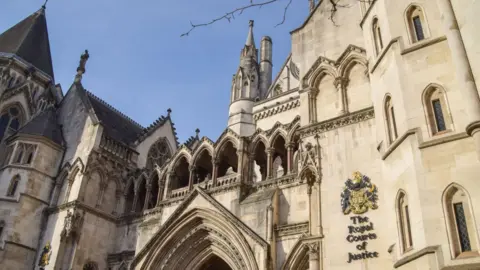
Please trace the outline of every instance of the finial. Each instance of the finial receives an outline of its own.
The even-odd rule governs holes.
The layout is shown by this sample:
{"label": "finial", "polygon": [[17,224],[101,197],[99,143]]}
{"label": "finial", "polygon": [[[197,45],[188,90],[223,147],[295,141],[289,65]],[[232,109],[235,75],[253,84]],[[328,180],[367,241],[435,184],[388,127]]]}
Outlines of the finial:
{"label": "finial", "polygon": [[253,27],[254,25],[254,20],[249,20],[249,27]]}
{"label": "finial", "polygon": [[167,111],[168,115],[167,113],[168,118],[171,114],[172,110],[169,108]]}
{"label": "finial", "polygon": [[247,37],[246,45],[249,46],[254,46],[255,42],[254,41],[253,30],[254,22],[255,21],[251,20],[249,22],[249,31]]}
{"label": "finial", "polygon": [[48,5],[48,0],[45,0],[44,4],[42,5],[42,9],[44,9],[45,11],[46,7],[47,3]]}
{"label": "finial", "polygon": [[89,58],[89,55],[88,50],[84,50],[86,51],[81,55],[79,65],[77,69],[77,74],[75,80],[77,83],[81,82],[82,76],[86,71],[85,69],[86,63]]}
{"label": "finial", "polygon": [[198,138],[199,138],[200,129],[198,127],[195,131],[197,139]]}

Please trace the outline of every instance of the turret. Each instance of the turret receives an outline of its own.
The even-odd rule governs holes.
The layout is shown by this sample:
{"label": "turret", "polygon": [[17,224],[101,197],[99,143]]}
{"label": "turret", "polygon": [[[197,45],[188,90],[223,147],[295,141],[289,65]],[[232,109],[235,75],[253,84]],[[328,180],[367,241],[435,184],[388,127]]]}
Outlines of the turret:
{"label": "turret", "polygon": [[272,66],[273,68],[272,59],[272,41],[270,37],[264,36],[261,41],[260,56],[260,94],[261,98],[265,97],[270,86],[272,82]]}
{"label": "turret", "polygon": [[260,99],[261,95],[259,86],[260,76],[258,61],[258,51],[255,45],[253,30],[254,22],[250,20],[249,25],[249,30],[246,42],[240,56],[240,65],[232,80],[231,97],[231,102],[229,111],[228,127],[241,136],[249,136],[254,133],[255,127],[253,116],[253,107],[255,100]]}

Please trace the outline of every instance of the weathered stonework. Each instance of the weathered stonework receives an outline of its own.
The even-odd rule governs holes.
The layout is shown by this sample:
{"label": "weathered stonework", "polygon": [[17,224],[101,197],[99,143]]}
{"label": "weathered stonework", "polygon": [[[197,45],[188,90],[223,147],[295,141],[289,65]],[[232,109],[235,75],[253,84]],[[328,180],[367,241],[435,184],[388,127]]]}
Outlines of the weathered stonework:
{"label": "weathered stonework", "polygon": [[[479,5],[474,1],[427,0],[416,1],[368,1],[344,0],[348,8],[339,7],[331,19],[331,1],[310,2],[311,12],[303,25],[291,32],[292,50],[276,76],[272,77],[272,39],[264,36],[257,51],[252,22],[232,84],[228,126],[216,142],[197,133],[180,146],[176,136],[172,110],[145,128],[83,88],[82,77],[87,69],[88,52],[82,54],[74,82],[64,97],[59,86],[53,86],[48,63],[27,64],[21,52],[11,51],[4,36],[0,34],[0,117],[9,116],[8,132],[0,136],[0,269],[208,269],[286,270],[395,269],[480,269],[479,213],[480,190],[476,180],[480,172],[480,118],[478,42],[480,37],[475,30]],[[42,8],[21,24],[38,23],[36,31],[12,35],[27,43],[31,35],[46,35],[45,12]],[[48,61],[50,53],[43,50],[48,44],[41,44],[30,49]]]}

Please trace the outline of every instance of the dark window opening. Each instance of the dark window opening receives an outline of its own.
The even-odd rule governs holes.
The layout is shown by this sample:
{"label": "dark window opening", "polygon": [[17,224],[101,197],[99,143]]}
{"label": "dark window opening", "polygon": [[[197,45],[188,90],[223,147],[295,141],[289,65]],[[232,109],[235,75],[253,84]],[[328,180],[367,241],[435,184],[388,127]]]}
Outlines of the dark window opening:
{"label": "dark window opening", "polygon": [[467,223],[464,211],[463,204],[464,203],[456,203],[453,205],[454,209],[458,234],[460,245],[462,252],[472,251],[468,232]]}
{"label": "dark window opening", "polygon": [[438,132],[446,130],[446,126],[443,113],[441,104],[439,99],[436,99],[432,101],[433,110],[436,123],[437,130]]}
{"label": "dark window opening", "polygon": [[420,41],[424,39],[424,34],[421,20],[419,16],[415,16],[414,18],[413,16],[413,24],[417,41]]}

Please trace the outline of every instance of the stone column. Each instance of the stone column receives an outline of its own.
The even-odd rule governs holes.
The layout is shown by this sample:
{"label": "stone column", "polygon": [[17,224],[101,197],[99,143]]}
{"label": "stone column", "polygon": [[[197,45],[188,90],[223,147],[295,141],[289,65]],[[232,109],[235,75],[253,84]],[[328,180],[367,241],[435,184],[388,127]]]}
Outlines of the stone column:
{"label": "stone column", "polygon": [[217,183],[218,171],[220,162],[217,158],[213,158],[212,161],[212,181],[213,187],[216,187]]}
{"label": "stone column", "polygon": [[437,0],[438,5],[445,33],[451,52],[458,84],[459,88],[462,92],[463,102],[469,123],[466,128],[467,133],[474,138],[478,158],[480,159],[480,131],[480,105],[480,100],[477,88],[465,48],[459,27],[450,0]]}
{"label": "stone column", "polygon": [[311,184],[307,182],[307,192],[308,198],[309,216],[309,235],[312,235],[313,233],[313,222],[311,222],[312,218],[312,204],[311,200],[312,188]]}
{"label": "stone column", "polygon": [[270,244],[272,244],[273,236],[273,206],[271,205],[270,204],[267,208],[267,242]]}
{"label": "stone column", "polygon": [[291,174],[293,165],[293,153],[294,143],[292,142],[290,142],[285,145],[285,146],[287,150],[287,174]]}
{"label": "stone column", "polygon": [[196,171],[196,167],[194,166],[189,166],[189,186],[188,184],[189,190],[192,190],[193,188],[194,180]]}
{"label": "stone column", "polygon": [[120,204],[122,193],[122,191],[120,190],[116,190],[115,196],[116,200],[116,202],[114,208],[112,212],[113,215],[116,215],[117,214],[119,210]]}
{"label": "stone column", "polygon": [[343,114],[347,113],[346,93],[346,89],[348,81],[348,79],[341,77],[337,77],[334,82],[334,84],[337,90],[337,97],[339,105],[339,115],[343,115]]}
{"label": "stone column", "polygon": [[[249,166],[250,166],[248,171],[249,171],[248,179],[250,179],[253,184],[254,175],[256,178],[255,171],[255,154],[253,153],[249,153],[248,156],[249,162]],[[257,178],[257,181],[262,181],[262,179],[258,180]],[[262,177],[260,174],[260,178]]]}
{"label": "stone column", "polygon": [[316,99],[318,94],[318,90],[317,89],[312,87],[308,89],[309,107],[310,124],[311,123],[316,123],[317,121],[317,108]]}
{"label": "stone column", "polygon": [[310,243],[309,245],[308,243],[309,252],[308,250],[309,258],[309,270],[319,270],[319,244],[317,243]]}
{"label": "stone column", "polygon": [[317,182],[318,186],[318,200],[317,204],[318,210],[317,209],[318,219],[318,235],[323,235],[322,210],[322,203],[321,188],[321,182],[319,181]]}
{"label": "stone column", "polygon": [[151,186],[151,184],[147,184],[146,187],[146,193],[145,200],[143,206],[143,211],[147,210],[148,208],[148,203],[150,199],[151,195],[152,184]]}
{"label": "stone column", "polygon": [[275,153],[275,149],[273,148],[268,148],[267,150],[266,148],[267,160],[267,179],[271,179],[273,175],[273,154]]}
{"label": "stone column", "polygon": [[160,180],[158,180],[158,184],[159,188],[157,197],[157,201],[155,205],[156,206],[158,206],[160,202],[163,198],[162,197],[164,193],[165,184],[164,181]]}
{"label": "stone column", "polygon": [[136,206],[138,199],[138,193],[136,189],[134,192],[134,200],[133,200],[131,212],[135,212]]}
{"label": "stone column", "polygon": [[244,173],[243,173],[245,168],[244,167],[244,155],[243,145],[244,144],[240,143],[240,150],[237,150],[237,156],[238,160],[237,167],[237,173],[240,180],[242,183],[244,180]]}
{"label": "stone column", "polygon": [[167,174],[167,180],[165,186],[164,193],[163,197],[165,200],[170,198],[171,189],[173,178],[174,180],[175,172],[171,171],[170,170]]}

